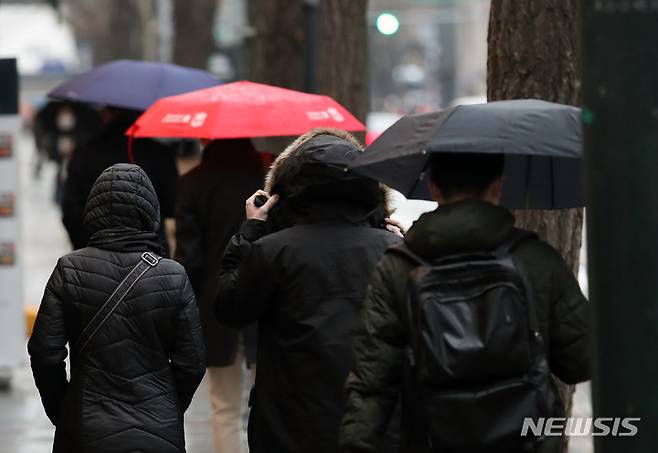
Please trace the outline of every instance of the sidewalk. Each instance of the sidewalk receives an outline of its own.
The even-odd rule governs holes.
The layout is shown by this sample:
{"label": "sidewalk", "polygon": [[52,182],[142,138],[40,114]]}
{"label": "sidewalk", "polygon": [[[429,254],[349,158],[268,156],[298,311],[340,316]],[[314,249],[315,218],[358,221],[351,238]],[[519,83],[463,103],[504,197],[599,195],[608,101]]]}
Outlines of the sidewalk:
{"label": "sidewalk", "polygon": [[[7,393],[0,393],[0,453],[49,453],[52,448],[54,429],[44,412],[36,389],[34,385],[29,367],[25,366],[18,369],[14,375],[12,390]],[[186,414],[185,421],[185,430],[188,453],[212,453],[212,431],[210,407],[207,384],[204,380],[197,392],[190,408]]]}

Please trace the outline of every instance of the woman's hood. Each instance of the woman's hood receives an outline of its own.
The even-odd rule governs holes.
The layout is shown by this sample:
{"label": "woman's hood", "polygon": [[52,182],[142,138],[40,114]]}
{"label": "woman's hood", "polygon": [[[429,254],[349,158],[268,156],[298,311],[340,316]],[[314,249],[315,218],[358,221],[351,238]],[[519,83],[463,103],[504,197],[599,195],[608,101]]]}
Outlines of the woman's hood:
{"label": "woman's hood", "polygon": [[91,235],[104,230],[128,229],[148,233],[158,232],[160,228],[160,209],[158,199],[154,188],[146,173],[137,165],[122,163],[107,168],[98,178],[94,184],[87,200],[84,217],[84,224]]}
{"label": "woman's hood", "polygon": [[375,181],[344,170],[363,150],[362,145],[350,134],[344,131],[324,128],[313,130],[301,136],[276,158],[267,175],[265,185],[265,192],[278,194],[282,199],[298,205],[311,200],[334,204],[362,204],[364,209],[373,210],[377,208],[386,215],[388,215],[387,189]]}

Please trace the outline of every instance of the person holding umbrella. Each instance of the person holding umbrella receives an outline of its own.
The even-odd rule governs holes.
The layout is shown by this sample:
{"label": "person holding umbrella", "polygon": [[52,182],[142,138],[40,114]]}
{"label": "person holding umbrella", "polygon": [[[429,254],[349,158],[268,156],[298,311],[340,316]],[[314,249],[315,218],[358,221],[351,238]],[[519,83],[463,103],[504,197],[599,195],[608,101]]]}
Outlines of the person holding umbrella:
{"label": "person holding umbrella", "polygon": [[[258,138],[295,137],[315,128],[329,128],[351,131],[365,130],[365,126],[335,100],[327,96],[306,93],[248,81],[239,81],[158,100],[127,132],[133,138],[161,137],[212,140],[205,150],[201,165],[182,178],[177,213],[177,257],[187,268],[200,299],[206,340],[209,352],[209,372],[214,419],[215,451],[240,452],[243,447],[240,443],[243,399],[244,357],[240,337],[246,341],[246,353],[250,353],[248,328],[257,318],[244,322],[228,318],[211,319],[211,303],[217,298],[219,304],[234,302],[226,280],[217,294],[217,268],[228,240],[237,232],[244,217],[244,200],[262,184],[257,167],[255,150],[249,139]],[[380,200],[367,190],[363,197],[350,204],[347,195],[341,191],[335,205],[327,207],[331,193],[322,193],[322,209],[346,223],[368,224],[366,208],[376,210]],[[343,150],[353,158],[361,148],[350,135],[337,131],[304,135],[304,140],[314,141],[315,135],[322,135],[325,141],[331,138],[337,143],[326,149]],[[277,160],[277,169],[270,174],[291,175],[293,170],[282,170],[302,162],[302,158],[286,159],[301,148],[300,141]],[[314,183],[307,174],[303,183],[277,178],[282,187],[295,187],[298,191]],[[356,230],[359,234],[366,230],[371,236],[368,243],[377,243],[376,249],[382,252],[378,229]],[[290,226],[290,214],[279,215],[275,230]],[[343,219],[348,209],[352,209],[365,218]],[[319,179],[327,183],[327,171],[321,170]],[[358,269],[355,279],[363,279],[365,270]],[[348,321],[352,319],[353,311],[345,314]],[[371,181],[367,189],[379,186]],[[312,156],[322,156],[321,149]],[[248,285],[260,285],[251,280]],[[274,446],[267,451],[279,451]]]}
{"label": "person holding umbrella", "polygon": [[137,120],[141,113],[161,98],[217,85],[219,81],[208,72],[164,63],[118,60],[95,68],[65,82],[50,92],[49,97],[53,99],[103,106],[101,113],[103,124],[102,130],[83,146],[75,149],[69,163],[62,204],[63,222],[75,250],[85,247],[89,238],[89,233],[84,227],[83,214],[86,201],[94,182],[104,169],[115,163],[129,162],[139,164],[151,178],[160,202],[162,218],[160,236],[164,240],[173,241],[176,183],[178,175],[174,150],[153,140],[135,140],[132,144],[125,135],[126,130]]}
{"label": "person holding umbrella", "polygon": [[[116,163],[129,162],[129,139],[124,134],[142,112],[111,107],[107,107],[100,111],[104,126],[100,133],[82,146],[75,149],[69,162],[62,203],[62,219],[74,249],[84,248],[88,243],[90,235],[83,222],[84,207],[94,182],[104,169]],[[169,243],[165,240],[172,237],[175,206],[176,186],[178,174],[174,149],[155,141],[146,139],[134,142],[135,160],[149,176],[156,191],[161,208],[161,228],[159,232],[160,238],[167,246],[165,255],[169,255]]]}
{"label": "person holding umbrella", "polygon": [[[578,174],[566,171],[519,173],[528,169],[528,158],[523,165],[513,165],[516,156],[543,153],[542,159],[529,166],[552,168],[562,165],[551,156],[576,155],[580,136],[576,109],[534,101],[511,101],[404,119],[382,136],[361,162],[354,162],[353,169],[390,182],[408,194],[426,192],[439,204],[438,210],[422,215],[406,235],[403,245],[389,249],[373,272],[364,304],[360,331],[355,340],[355,364],[347,382],[348,397],[339,437],[342,453],[377,452],[381,434],[399,397],[403,401],[401,451],[426,452],[561,452],[561,437],[545,437],[523,429],[529,419],[536,424],[541,417],[565,417],[551,373],[570,385],[590,379],[590,354],[589,305],[570,269],[556,250],[533,234],[514,228],[514,216],[500,205],[501,201],[525,204],[573,203],[580,195],[552,190],[555,175]],[[506,177],[518,183],[517,190],[528,189],[531,193],[506,193]],[[568,187],[579,187],[579,181],[564,181]],[[473,134],[459,133],[471,127]],[[442,150],[443,146],[453,146],[453,151]]]}
{"label": "person holding umbrella", "polygon": [[175,259],[185,267],[198,298],[206,348],[213,422],[214,448],[215,453],[237,453],[246,452],[243,429],[246,405],[245,388],[246,380],[249,384],[253,381],[244,364],[255,362],[255,327],[237,329],[221,324],[215,319],[213,306],[217,295],[217,273],[225,247],[244,221],[244,201],[261,186],[264,177],[263,164],[250,139],[226,139],[206,142],[201,163],[179,179],[176,213],[176,244]]}

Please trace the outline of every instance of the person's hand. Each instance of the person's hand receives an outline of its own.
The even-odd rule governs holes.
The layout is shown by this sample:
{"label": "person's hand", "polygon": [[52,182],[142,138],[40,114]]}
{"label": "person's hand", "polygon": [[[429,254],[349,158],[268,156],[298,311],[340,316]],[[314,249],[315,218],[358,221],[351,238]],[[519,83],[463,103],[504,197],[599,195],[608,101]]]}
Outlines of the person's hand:
{"label": "person's hand", "polygon": [[386,226],[387,230],[402,237],[403,237],[406,232],[406,230],[403,225],[400,221],[392,218],[385,218]]}
{"label": "person's hand", "polygon": [[[246,202],[245,208],[246,216],[247,220],[253,219],[257,220],[266,221],[268,217],[269,211],[276,203],[279,197],[276,194],[271,196],[266,192],[261,190],[256,191]],[[269,199],[267,201],[262,207],[257,207],[254,202],[257,196],[261,195]]]}

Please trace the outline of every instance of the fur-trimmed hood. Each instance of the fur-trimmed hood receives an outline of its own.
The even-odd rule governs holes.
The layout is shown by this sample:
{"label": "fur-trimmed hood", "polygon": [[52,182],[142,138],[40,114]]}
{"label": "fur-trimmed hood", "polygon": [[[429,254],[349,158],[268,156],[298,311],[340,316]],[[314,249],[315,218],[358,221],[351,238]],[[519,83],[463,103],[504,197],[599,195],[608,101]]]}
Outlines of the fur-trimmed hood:
{"label": "fur-trimmed hood", "polygon": [[265,183],[265,191],[270,193],[280,175],[286,172],[292,161],[298,158],[305,144],[323,135],[334,137],[344,140],[346,146],[352,145],[355,152],[363,152],[363,147],[359,141],[351,134],[342,130],[327,128],[316,128],[300,136],[281,153],[277,157],[272,164],[266,176]]}
{"label": "fur-trimmed hood", "polygon": [[367,219],[378,226],[388,214],[387,189],[375,181],[345,170],[350,162],[354,160],[363,150],[362,145],[350,134],[344,131],[333,129],[320,128],[312,130],[296,139],[273,163],[266,177],[265,184],[265,191],[271,194],[278,194],[280,198],[278,205],[293,224],[301,217],[318,216],[317,206],[321,205],[324,211],[339,211],[353,221]]}

